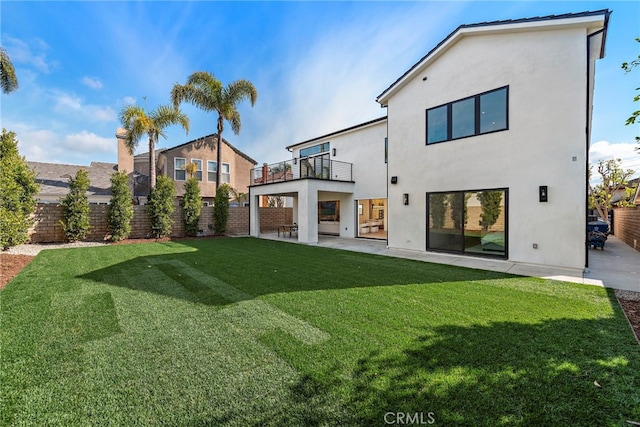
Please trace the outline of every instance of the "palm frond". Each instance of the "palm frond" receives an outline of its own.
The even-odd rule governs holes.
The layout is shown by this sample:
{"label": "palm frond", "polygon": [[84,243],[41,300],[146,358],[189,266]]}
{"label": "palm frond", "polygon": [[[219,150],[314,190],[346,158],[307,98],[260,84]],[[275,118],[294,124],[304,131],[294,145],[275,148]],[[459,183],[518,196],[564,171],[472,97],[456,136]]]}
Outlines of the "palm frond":
{"label": "palm frond", "polygon": [[0,86],[4,93],[9,93],[13,91],[18,89],[18,81],[16,76],[14,67],[7,53],[4,49],[0,47]]}

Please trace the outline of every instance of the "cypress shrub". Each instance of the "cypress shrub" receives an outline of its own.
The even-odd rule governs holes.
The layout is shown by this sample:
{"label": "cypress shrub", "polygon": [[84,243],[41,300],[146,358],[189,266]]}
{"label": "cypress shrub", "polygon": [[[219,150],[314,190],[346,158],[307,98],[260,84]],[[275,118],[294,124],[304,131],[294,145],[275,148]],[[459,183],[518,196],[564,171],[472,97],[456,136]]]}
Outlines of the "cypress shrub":
{"label": "cypress shrub", "polygon": [[171,216],[175,209],[174,204],[174,200],[176,196],[175,185],[174,181],[170,178],[166,176],[158,176],[155,187],[151,191],[148,200],[150,220],[151,220],[151,233],[153,237],[158,238],[164,237],[170,234],[173,222]]}
{"label": "cypress shrub", "polygon": [[90,208],[86,192],[88,191],[90,183],[87,170],[79,169],[75,176],[69,178],[69,193],[61,201],[63,208],[63,213],[61,222],[67,240],[71,242],[84,239],[90,228]]}
{"label": "cypress shrub", "polygon": [[3,250],[9,247],[24,243],[29,239],[28,231],[33,222],[32,215],[35,210],[36,203],[35,198],[40,187],[35,183],[35,172],[30,170],[25,159],[19,155],[16,138],[16,134],[3,128],[0,140],[0,246]]}
{"label": "cypress shrub", "polygon": [[215,235],[220,236],[226,234],[229,211],[229,200],[230,186],[225,183],[218,188],[214,199],[214,225]]}
{"label": "cypress shrub", "polygon": [[112,241],[117,241],[125,239],[131,234],[131,221],[133,217],[133,210],[132,195],[129,186],[129,177],[126,171],[122,171],[112,174],[111,179],[111,191],[112,195],[108,211],[108,224]]}
{"label": "cypress shrub", "polygon": [[197,236],[198,230],[198,225],[201,214],[203,202],[201,196],[197,177],[191,177],[185,182],[184,187],[185,192],[182,200],[183,218],[186,234],[189,236]]}

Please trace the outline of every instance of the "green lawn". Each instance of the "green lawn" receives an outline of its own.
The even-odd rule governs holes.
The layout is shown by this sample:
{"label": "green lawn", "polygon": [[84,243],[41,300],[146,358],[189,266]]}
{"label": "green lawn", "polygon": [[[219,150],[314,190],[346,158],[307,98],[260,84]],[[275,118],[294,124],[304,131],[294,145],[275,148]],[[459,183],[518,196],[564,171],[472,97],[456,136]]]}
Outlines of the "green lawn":
{"label": "green lawn", "polygon": [[397,421],[397,413],[422,414],[422,422],[434,420],[436,425],[624,426],[626,420],[640,421],[640,349],[611,291],[599,288],[251,238],[235,238],[44,251],[0,293],[1,312],[0,419],[3,425],[278,425],[385,425],[385,421]]}

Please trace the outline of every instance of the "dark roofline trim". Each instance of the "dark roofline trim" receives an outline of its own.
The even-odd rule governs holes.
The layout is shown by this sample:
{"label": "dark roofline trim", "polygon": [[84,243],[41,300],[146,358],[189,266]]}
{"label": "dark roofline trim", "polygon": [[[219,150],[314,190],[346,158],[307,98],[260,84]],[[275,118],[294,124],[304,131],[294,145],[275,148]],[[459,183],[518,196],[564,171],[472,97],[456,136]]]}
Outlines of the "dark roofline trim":
{"label": "dark roofline trim", "polygon": [[[165,152],[180,148],[184,146],[204,140],[210,137],[215,137],[218,135],[215,133],[213,134],[207,135],[203,137],[198,138],[173,147],[161,149],[160,152],[164,153]],[[259,163],[235,147],[231,144],[222,136],[222,141],[232,149],[232,150],[252,163],[252,164],[256,165]]]}
{"label": "dark roofline trim", "polygon": [[588,11],[577,13],[568,13],[560,15],[552,15],[527,18],[523,18],[511,20],[500,20],[470,24],[463,24],[459,26],[442,40],[432,49],[397,79],[388,87],[376,97],[376,102],[380,102],[380,98],[415,69],[425,60],[430,56],[462,29],[502,25],[526,23],[533,22],[557,20],[593,16],[605,14],[604,28],[607,28],[610,12],[608,8],[595,11]]}
{"label": "dark roofline trim", "polygon": [[347,128],[337,131],[332,132],[328,134],[317,137],[301,142],[287,146],[286,149],[290,151],[291,148],[311,142],[319,139],[323,139],[327,138],[346,132],[354,130],[358,128],[363,127],[379,122],[381,122],[387,119],[387,115],[379,118],[375,119]]}

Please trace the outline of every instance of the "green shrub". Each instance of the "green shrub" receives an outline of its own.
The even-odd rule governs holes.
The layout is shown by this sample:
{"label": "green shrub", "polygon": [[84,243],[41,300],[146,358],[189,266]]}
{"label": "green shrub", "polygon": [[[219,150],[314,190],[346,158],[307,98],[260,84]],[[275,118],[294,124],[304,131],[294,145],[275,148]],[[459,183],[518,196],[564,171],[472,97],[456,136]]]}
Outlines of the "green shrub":
{"label": "green shrub", "polygon": [[127,238],[131,232],[131,221],[133,217],[133,210],[132,197],[129,185],[129,177],[126,171],[122,171],[112,174],[111,179],[111,191],[112,195],[108,211],[108,223],[112,241],[119,241]]}
{"label": "green shrub", "polygon": [[38,193],[39,187],[35,181],[35,172],[29,169],[25,159],[19,155],[15,133],[2,128],[0,140],[0,246],[3,250],[28,241],[28,231],[33,221],[31,215],[35,210],[36,202],[34,198]]}
{"label": "green shrub", "polygon": [[166,176],[159,176],[156,181],[156,185],[151,191],[149,195],[149,212],[151,223],[151,233],[153,237],[158,238],[164,237],[170,234],[173,223],[171,216],[175,209],[174,204],[174,200],[176,196],[175,185],[174,181],[170,178]]}
{"label": "green shrub", "polygon": [[66,239],[71,242],[84,239],[90,228],[90,209],[87,194],[90,185],[90,181],[88,177],[88,171],[80,168],[75,176],[69,178],[69,193],[61,201],[63,208],[62,220],[61,221]]}
{"label": "green shrub", "polygon": [[214,201],[214,225],[215,235],[219,236],[225,234],[227,230],[227,225],[229,213],[229,202],[230,186],[227,184],[223,184],[217,189]]}
{"label": "green shrub", "polygon": [[183,220],[186,233],[189,236],[197,236],[199,219],[200,219],[203,202],[201,197],[198,179],[194,177],[191,177],[185,182],[184,187],[185,192],[182,200],[183,216]]}

